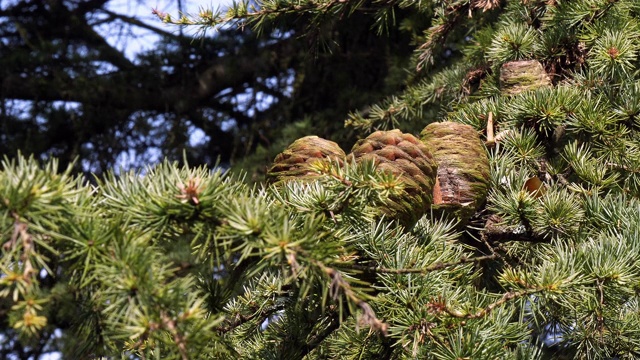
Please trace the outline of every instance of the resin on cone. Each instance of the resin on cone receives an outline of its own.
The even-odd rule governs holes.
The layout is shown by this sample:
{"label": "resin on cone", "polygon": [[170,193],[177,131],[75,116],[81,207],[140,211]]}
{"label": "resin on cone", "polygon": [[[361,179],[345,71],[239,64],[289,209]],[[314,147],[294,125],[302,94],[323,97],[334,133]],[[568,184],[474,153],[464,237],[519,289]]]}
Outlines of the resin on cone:
{"label": "resin on cone", "polygon": [[266,174],[270,183],[274,183],[296,179],[302,180],[317,177],[319,174],[312,166],[315,162],[322,161],[322,162],[335,161],[342,165],[346,156],[345,152],[335,142],[324,139],[317,136],[306,136],[295,141],[281,153],[276,156],[273,164]]}
{"label": "resin on cone", "polygon": [[490,167],[488,157],[484,146],[477,132],[472,126],[451,122],[443,122],[429,124],[421,133],[422,139],[428,146],[438,165],[437,182],[434,188],[434,209],[438,212],[443,212],[450,216],[456,217],[464,224],[468,219],[484,202],[487,196]]}
{"label": "resin on cone", "polygon": [[399,177],[405,187],[400,195],[392,196],[381,210],[383,214],[391,218],[396,219],[406,226],[411,226],[430,209],[437,167],[432,155],[426,145],[411,134],[406,134],[397,129],[388,131],[376,131],[364,139],[359,140],[354,146],[351,155],[358,161],[373,159],[380,171],[387,171]]}

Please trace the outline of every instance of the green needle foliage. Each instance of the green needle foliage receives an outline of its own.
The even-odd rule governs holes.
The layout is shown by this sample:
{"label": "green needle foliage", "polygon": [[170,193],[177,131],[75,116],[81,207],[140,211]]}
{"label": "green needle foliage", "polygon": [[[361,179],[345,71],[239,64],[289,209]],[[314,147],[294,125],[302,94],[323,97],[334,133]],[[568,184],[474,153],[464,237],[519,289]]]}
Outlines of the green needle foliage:
{"label": "green needle foliage", "polygon": [[[371,16],[381,37],[391,25],[413,34],[415,51],[403,90],[364,109],[355,109],[344,124],[365,138],[372,130],[397,128],[415,133],[433,121],[451,121],[472,125],[486,143],[490,161],[489,192],[484,205],[464,224],[429,212],[410,228],[383,216],[380,208],[390,198],[403,195],[403,182],[369,162],[324,163],[311,168],[318,175],[271,185],[249,185],[237,174],[165,163],[141,172],[111,174],[91,185],[57,168],[55,162],[40,164],[32,158],[5,159],[0,168],[0,319],[5,329],[0,344],[34,347],[47,338],[66,358],[249,359],[632,359],[640,358],[640,59],[640,3],[635,0],[521,1],[466,0],[440,1],[263,0],[257,3],[238,2],[227,12],[204,10],[195,16],[158,14],[165,22],[208,29],[218,26],[250,26],[261,32],[291,20],[307,22],[309,31],[294,36],[311,36],[315,27],[328,27],[358,11]],[[536,60],[551,81],[519,93],[506,92],[501,70],[522,60]]]}

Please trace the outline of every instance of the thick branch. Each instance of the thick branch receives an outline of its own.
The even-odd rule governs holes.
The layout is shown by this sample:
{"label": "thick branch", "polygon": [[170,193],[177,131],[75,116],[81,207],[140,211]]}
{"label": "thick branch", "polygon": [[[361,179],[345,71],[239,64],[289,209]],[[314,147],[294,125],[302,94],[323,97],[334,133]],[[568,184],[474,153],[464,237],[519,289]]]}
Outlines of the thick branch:
{"label": "thick branch", "polygon": [[94,46],[99,52],[101,59],[107,61],[122,70],[133,70],[137,67],[121,52],[112,46],[90,26],[86,23],[86,19],[83,19],[83,23],[74,31],[82,35],[87,44]]}
{"label": "thick branch", "polygon": [[57,71],[51,85],[42,86],[42,78],[35,76],[26,78],[16,71],[2,80],[1,87],[4,98],[39,101],[71,101],[89,105],[103,106],[108,105],[113,108],[149,111],[184,113],[200,107],[212,107],[228,114],[232,109],[214,99],[214,95],[239,84],[250,83],[259,76],[263,77],[278,76],[284,73],[290,66],[275,54],[289,54],[295,51],[291,40],[284,40],[265,47],[261,57],[250,53],[244,54],[234,54],[214,59],[206,69],[199,73],[195,70],[184,75],[185,78],[175,81],[170,78],[153,87],[142,87],[130,86],[138,82],[144,83],[145,79],[136,80],[137,75],[142,76],[149,73],[148,68],[92,78],[90,91],[84,86],[78,86],[75,79],[62,70]]}
{"label": "thick branch", "polygon": [[[8,17],[18,25],[24,28],[25,34],[30,35],[24,39],[33,38],[40,41],[57,39],[74,40],[81,42],[98,51],[100,59],[107,61],[120,69],[131,70],[136,67],[124,54],[112,46],[87,23],[87,13],[94,11],[105,4],[105,0],[83,2],[74,10],[70,10],[61,2],[53,5],[49,8],[39,8],[35,10],[28,8],[23,8],[17,5],[9,9]],[[44,24],[32,21],[24,21],[24,18],[43,16],[50,21]],[[59,24],[66,24],[60,27]]]}
{"label": "thick branch", "polygon": [[94,10],[103,8],[103,6],[110,0],[88,0],[90,1],[85,1],[79,2],[74,12],[75,13],[79,15],[83,15]]}

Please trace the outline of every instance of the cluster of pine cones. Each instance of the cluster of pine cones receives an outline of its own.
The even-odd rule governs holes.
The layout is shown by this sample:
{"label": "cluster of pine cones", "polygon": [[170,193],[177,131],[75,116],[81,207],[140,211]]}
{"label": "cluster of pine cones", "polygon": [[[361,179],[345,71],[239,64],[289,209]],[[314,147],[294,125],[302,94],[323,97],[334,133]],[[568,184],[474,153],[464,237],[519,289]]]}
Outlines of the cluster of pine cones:
{"label": "cluster of pine cones", "polygon": [[455,217],[463,223],[483,204],[488,191],[489,163],[485,148],[477,132],[470,126],[451,122],[431,123],[423,129],[420,140],[411,134],[403,133],[399,130],[377,131],[358,141],[348,155],[334,142],[314,136],[308,136],[297,140],[275,158],[274,163],[268,172],[269,181],[279,183],[295,180],[307,180],[319,175],[317,162],[327,162],[332,161],[342,165],[346,161],[360,162],[372,159],[379,171],[391,173],[403,183],[403,190],[399,195],[391,196],[382,210],[385,216],[397,220],[409,227],[425,214],[431,212]]}

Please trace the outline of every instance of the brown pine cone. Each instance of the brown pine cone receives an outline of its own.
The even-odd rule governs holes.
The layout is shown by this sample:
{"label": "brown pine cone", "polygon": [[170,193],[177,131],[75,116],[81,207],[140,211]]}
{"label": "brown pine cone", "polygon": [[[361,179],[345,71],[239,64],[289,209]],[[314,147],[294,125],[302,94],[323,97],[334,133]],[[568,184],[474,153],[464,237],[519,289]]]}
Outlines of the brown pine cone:
{"label": "brown pine cone", "polygon": [[487,154],[483,144],[474,128],[468,125],[451,122],[443,122],[441,123],[433,123],[424,128],[421,134],[423,140],[429,147],[438,165],[437,183],[434,189],[434,197],[433,204],[436,212],[444,212],[449,216],[457,217],[464,224],[469,218],[485,201],[488,191],[490,168]]}
{"label": "brown pine cone", "polygon": [[275,183],[295,179],[307,179],[314,178],[320,174],[311,167],[314,162],[321,161],[336,161],[340,164],[342,164],[346,156],[345,152],[334,142],[315,136],[306,136],[295,141],[281,153],[275,157],[274,163],[268,171],[267,176],[270,183]]}
{"label": "brown pine cone", "polygon": [[427,146],[411,134],[404,134],[398,129],[389,131],[376,131],[364,139],[357,141],[352,150],[352,156],[358,161],[373,159],[377,165],[379,170],[389,172],[397,176],[403,182],[404,190],[400,195],[391,196],[381,211],[390,218],[397,219],[406,226],[411,226],[429,210],[432,199],[432,194],[436,176],[437,166]]}

